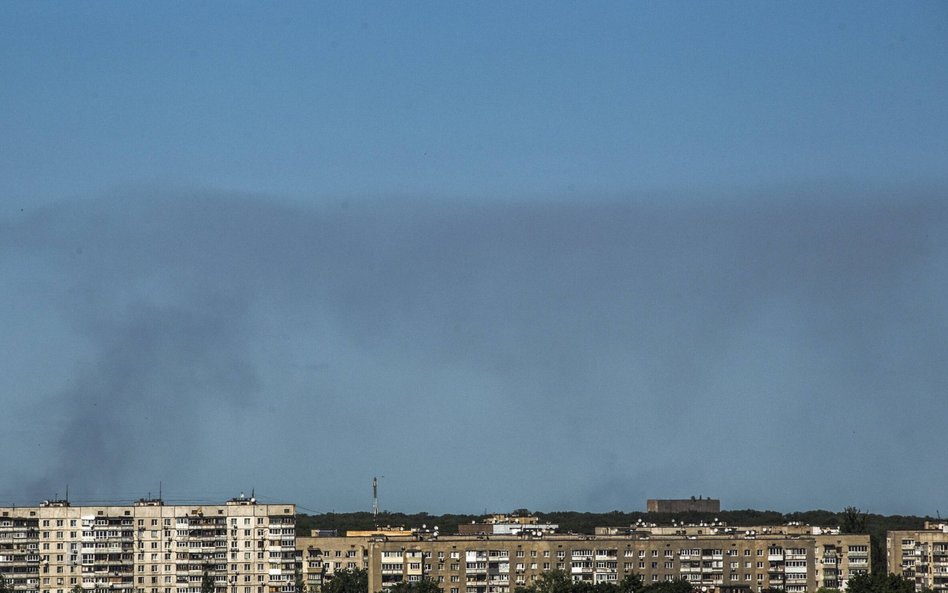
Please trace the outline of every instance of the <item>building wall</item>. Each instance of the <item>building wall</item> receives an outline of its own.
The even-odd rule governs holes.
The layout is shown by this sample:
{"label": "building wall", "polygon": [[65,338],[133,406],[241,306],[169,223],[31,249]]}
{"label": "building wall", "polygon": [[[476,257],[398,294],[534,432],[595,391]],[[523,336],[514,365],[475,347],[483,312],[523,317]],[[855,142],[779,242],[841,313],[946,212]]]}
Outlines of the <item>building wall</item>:
{"label": "building wall", "polygon": [[651,499],[647,500],[647,512],[670,513],[692,512],[715,513],[720,512],[720,499],[694,498],[689,499]]}
{"label": "building wall", "polygon": [[273,593],[293,590],[295,559],[295,505],[258,505],[246,500],[236,500],[224,505],[162,505],[154,501],[133,506],[73,506],[65,504],[18,508],[0,508],[0,573],[12,580],[15,590],[27,593],[67,593],[77,585],[86,590],[104,590],[134,593],[199,593],[205,569],[214,580],[217,593]]}
{"label": "building wall", "polygon": [[948,592],[948,524],[930,523],[923,530],[911,530],[889,531],[886,538],[887,562],[889,572],[900,575],[915,582],[916,590],[920,591],[925,588],[930,588],[938,592]]}
{"label": "building wall", "polygon": [[376,592],[399,581],[414,581],[426,577],[437,581],[446,593],[508,593],[518,585],[530,585],[542,571],[565,570],[575,581],[616,582],[631,572],[642,576],[646,583],[684,578],[700,589],[712,592],[734,587],[755,591],[776,586],[790,593],[814,592],[821,586],[845,588],[845,582],[851,575],[869,571],[869,537],[861,535],[736,535],[676,536],[634,534],[630,536],[547,536],[539,539],[498,536],[481,537],[443,536],[436,539],[324,537],[298,539],[308,584],[321,585],[334,571],[349,568],[363,568],[368,571],[369,591]]}

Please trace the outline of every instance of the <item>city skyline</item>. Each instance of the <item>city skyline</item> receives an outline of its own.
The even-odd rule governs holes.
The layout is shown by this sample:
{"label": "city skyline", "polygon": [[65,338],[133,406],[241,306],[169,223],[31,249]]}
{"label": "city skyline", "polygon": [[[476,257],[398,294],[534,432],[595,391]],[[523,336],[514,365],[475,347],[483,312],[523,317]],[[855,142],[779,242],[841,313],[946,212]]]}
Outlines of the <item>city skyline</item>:
{"label": "city skyline", "polygon": [[0,4],[0,95],[0,450],[0,501],[31,504],[68,489],[78,499],[138,499],[162,483],[168,498],[226,498],[255,487],[259,497],[291,498],[307,509],[370,509],[370,480],[379,475],[383,508],[437,512],[527,508],[601,510],[638,508],[647,498],[711,495],[730,508],[857,508],[885,514],[938,515],[945,505],[948,476],[939,472],[947,399],[948,271],[948,9],[944,3],[567,3],[281,3],[56,4],[12,1]]}

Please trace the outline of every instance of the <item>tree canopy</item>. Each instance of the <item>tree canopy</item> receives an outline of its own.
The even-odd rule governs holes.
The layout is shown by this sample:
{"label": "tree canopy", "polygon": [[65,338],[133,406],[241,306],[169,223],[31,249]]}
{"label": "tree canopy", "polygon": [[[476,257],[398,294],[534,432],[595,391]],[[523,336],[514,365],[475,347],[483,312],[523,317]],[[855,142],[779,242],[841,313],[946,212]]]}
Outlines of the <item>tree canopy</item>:
{"label": "tree canopy", "polygon": [[692,593],[693,589],[692,585],[682,578],[671,581],[662,581],[645,585],[641,577],[636,574],[628,574],[619,583],[580,581],[574,581],[569,574],[561,570],[554,570],[540,574],[531,585],[517,587],[514,593]]}
{"label": "tree canopy", "polygon": [[334,571],[331,576],[322,586],[322,593],[368,593],[368,575],[366,570],[362,569],[347,569]]}
{"label": "tree canopy", "polygon": [[915,593],[915,582],[899,575],[878,573],[871,573],[853,576],[847,582],[847,593]]}
{"label": "tree canopy", "polygon": [[201,584],[201,593],[215,593],[215,588],[214,581],[209,572],[208,568],[205,566],[202,577]]}
{"label": "tree canopy", "polygon": [[443,593],[436,581],[426,577],[418,581],[412,582],[399,582],[387,589],[388,593]]}

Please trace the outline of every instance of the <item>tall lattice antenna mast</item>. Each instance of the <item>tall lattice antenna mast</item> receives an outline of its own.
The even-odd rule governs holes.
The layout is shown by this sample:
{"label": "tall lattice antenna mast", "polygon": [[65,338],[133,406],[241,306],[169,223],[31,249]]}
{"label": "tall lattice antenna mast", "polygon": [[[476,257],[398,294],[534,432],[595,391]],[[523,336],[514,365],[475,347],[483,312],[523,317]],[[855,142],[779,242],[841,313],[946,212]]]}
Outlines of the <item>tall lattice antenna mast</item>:
{"label": "tall lattice antenna mast", "polygon": [[373,478],[372,484],[373,496],[373,516],[377,526],[379,511],[380,513],[378,498],[378,480],[386,476],[377,476]]}

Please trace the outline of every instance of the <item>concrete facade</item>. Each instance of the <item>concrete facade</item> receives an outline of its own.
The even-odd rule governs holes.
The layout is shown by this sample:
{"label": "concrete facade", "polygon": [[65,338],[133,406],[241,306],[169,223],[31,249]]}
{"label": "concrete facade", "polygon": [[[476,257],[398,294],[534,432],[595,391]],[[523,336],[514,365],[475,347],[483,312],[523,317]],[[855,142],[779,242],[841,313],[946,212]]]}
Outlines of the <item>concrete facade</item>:
{"label": "concrete facade", "polygon": [[132,506],[73,506],[64,501],[53,501],[37,507],[0,507],[0,572],[16,590],[25,593],[67,593],[77,586],[89,590],[135,593],[199,593],[205,569],[214,581],[216,593],[272,593],[293,591],[295,563],[295,506],[291,504],[256,504],[254,500],[239,498],[222,505],[165,505],[157,500],[140,501]]}
{"label": "concrete facade", "polygon": [[389,537],[385,536],[297,538],[306,584],[320,587],[335,571],[358,568],[368,570],[369,591],[378,591],[400,581],[436,580],[445,593],[509,593],[518,585],[530,585],[542,571],[565,570],[575,581],[618,582],[627,574],[640,574],[646,583],[684,578],[702,592],[744,591],[755,592],[767,587],[778,587],[790,593],[814,592],[820,587],[844,588],[848,577],[869,571],[869,535],[843,535],[802,526],[797,528],[697,528],[691,533],[655,533],[641,528],[622,535],[575,536],[571,535],[519,536],[437,536]]}
{"label": "concrete facade", "polygon": [[939,593],[948,592],[948,523],[928,522],[922,530],[903,530],[887,532],[886,544],[888,571],[914,581],[916,590],[920,591],[924,588],[930,588]]}

